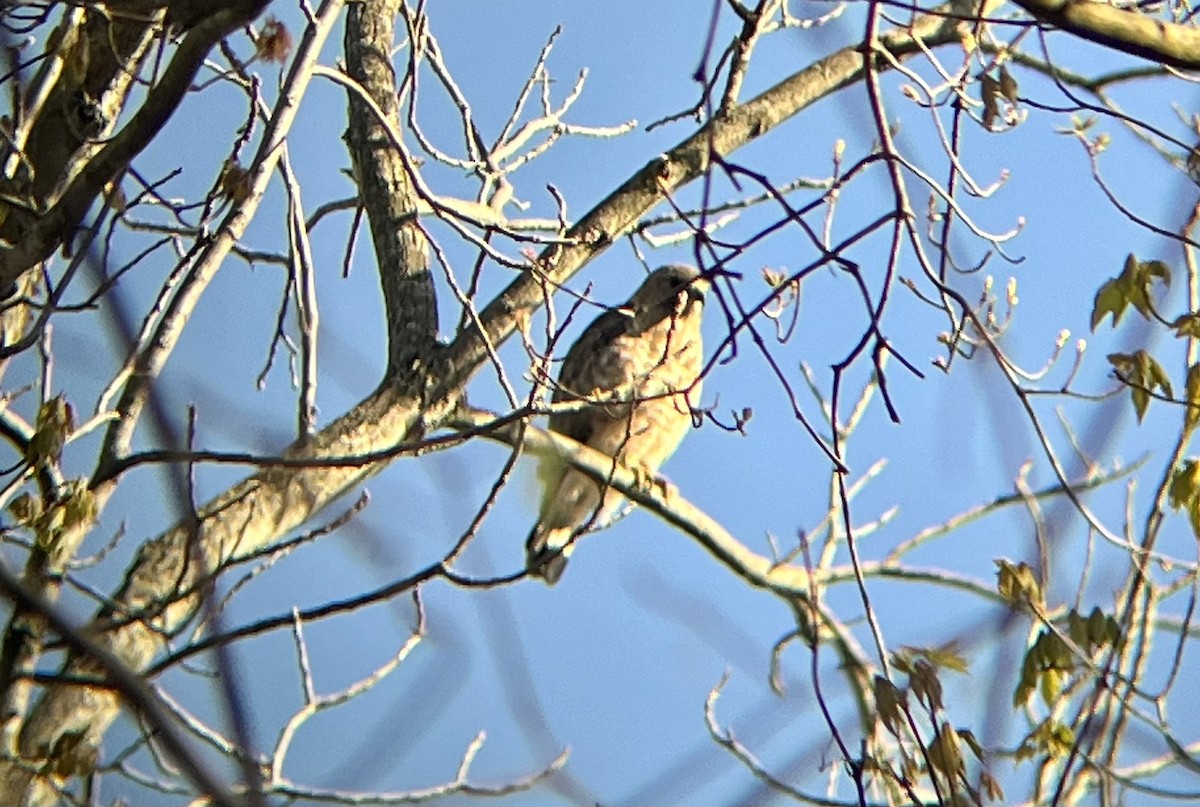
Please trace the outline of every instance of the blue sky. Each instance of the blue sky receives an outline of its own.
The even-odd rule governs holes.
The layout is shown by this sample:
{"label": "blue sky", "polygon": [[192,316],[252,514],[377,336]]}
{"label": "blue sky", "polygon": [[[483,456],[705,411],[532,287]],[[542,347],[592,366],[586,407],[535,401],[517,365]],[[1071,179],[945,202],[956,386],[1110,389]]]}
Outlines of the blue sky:
{"label": "blue sky", "polygon": [[[388,790],[429,786],[452,777],[471,737],[488,733],[472,777],[487,784],[523,776],[570,747],[567,778],[509,800],[513,804],[776,803],[753,777],[706,735],[704,699],[728,673],[717,716],[775,773],[815,793],[839,774],[811,686],[809,653],[796,643],[781,655],[785,696],[768,689],[772,648],[795,624],[784,602],[749,587],[688,539],[646,513],[637,512],[582,542],[561,585],[549,590],[534,580],[491,591],[463,591],[435,582],[423,591],[429,635],[396,672],[369,694],[309,724],[298,734],[287,772],[296,780],[325,786]],[[486,138],[494,136],[551,30],[564,26],[548,64],[557,101],[586,67],[587,85],[569,121],[606,127],[636,118],[636,131],[613,139],[570,137],[512,177],[529,216],[553,216],[552,182],[577,218],[658,153],[692,133],[688,120],[646,132],[645,124],[692,106],[710,6],[607,3],[531,2],[434,3],[430,24]],[[1058,132],[1070,117],[1023,106],[1029,117],[1011,131],[990,133],[967,121],[961,141],[969,170],[985,185],[1010,172],[993,198],[965,203],[982,228],[1021,231],[982,272],[952,279],[972,299],[990,272],[999,290],[1015,276],[1020,300],[1002,345],[1024,367],[1041,367],[1063,328],[1072,331],[1065,356],[1040,385],[1048,390],[1067,378],[1079,336],[1090,342],[1072,389],[1092,395],[1115,389],[1103,355],[1146,338],[1134,314],[1115,332],[1087,333],[1092,297],[1131,252],[1183,269],[1180,248],[1133,225],[1100,196],[1079,142]],[[858,540],[864,558],[878,559],[916,533],[1010,491],[1023,462],[1035,490],[1054,481],[1024,413],[987,358],[957,362],[949,375],[933,367],[946,319],[898,286],[883,324],[894,346],[925,375],[920,380],[893,361],[887,380],[902,423],[892,424],[877,399],[848,445],[851,480],[888,461],[853,502],[856,525],[890,519]],[[230,610],[230,625],[350,596],[430,564],[451,546],[484,500],[508,454],[497,443],[474,443],[417,460],[401,460],[367,483],[371,505],[346,528],[285,560],[239,593]],[[830,498],[830,464],[792,416],[786,395],[748,339],[734,361],[714,367],[703,398],[718,414],[753,407],[745,436],[706,424],[688,437],[663,472],[684,494],[757,552],[817,532]],[[281,268],[230,261],[202,303],[163,379],[167,403],[182,420],[187,403],[198,405],[198,444],[213,449],[278,451],[293,438],[295,398],[282,362],[256,392],[284,279]],[[987,651],[1003,613],[996,605],[927,584],[871,579],[868,587],[889,649],[960,639],[971,652],[972,675],[946,677],[951,721],[990,740],[1011,740],[1016,729],[984,720],[1009,698],[1024,629],[1007,632],[998,653]],[[375,388],[384,365],[383,320],[369,238],[359,235],[351,277],[339,276],[350,217],[343,212],[318,225],[313,235],[322,310],[320,410],[325,425]],[[854,86],[824,101],[733,157],[778,182],[830,176],[835,140],[845,140],[847,166],[868,154],[875,139],[863,88]],[[826,397],[832,372],[867,323],[850,278],[824,267],[805,280],[795,336],[770,348],[812,423],[822,418],[800,372],[802,362]],[[1079,471],[1056,406],[1101,466],[1132,462],[1170,438],[1179,416],[1159,403],[1137,427],[1124,394],[1100,403],[1040,397],[1034,405],[1069,469]],[[330,693],[370,673],[405,642],[413,608],[403,599],[305,628],[316,686]],[[184,163],[168,194],[185,196],[211,183],[245,103],[218,84],[190,102],[138,165],[151,178]],[[1149,221],[1177,229],[1196,199],[1194,186],[1111,120],[1099,123],[1114,139],[1100,165],[1121,200]],[[317,78],[289,144],[309,208],[347,195],[343,92]],[[1029,517],[1013,507],[917,550],[910,562],[993,584],[994,558],[1035,561]],[[249,641],[236,652],[263,751],[302,696],[291,638],[281,632]],[[538,498],[531,461],[524,460],[460,565],[466,574],[508,574],[518,569]],[[861,8],[825,28],[776,34],[763,41],[745,88],[748,97],[861,34]],[[138,470],[106,513],[95,543],[123,523],[126,545],[92,574],[101,589],[118,580],[134,544],[170,524],[153,474]],[[60,383],[81,411],[90,408],[116,350],[97,357],[102,319],[82,313],[56,329]],[[756,301],[768,292],[760,270],[798,271],[817,255],[794,227],[731,263],[742,300]],[[940,179],[947,165],[926,111],[905,100],[893,75],[883,85],[901,150]],[[1073,602],[1088,538],[1076,513],[1047,504],[1055,553],[1054,603]],[[643,276],[628,242],[619,242],[577,276],[574,287],[607,304],[622,302]],[[1116,91],[1122,103],[1186,143],[1193,138],[1171,109],[1195,103],[1190,84],[1159,81]],[[890,191],[879,167],[847,187],[836,210],[835,241],[888,209]],[[423,73],[420,123],[440,148],[462,153],[456,114]],[[1100,547],[1081,603],[1109,608],[1123,569],[1121,553]],[[245,241],[256,248],[282,250],[283,197],[277,185]],[[857,589],[845,583],[829,587],[827,600],[873,656]],[[211,685],[197,676],[174,671],[162,680],[191,709],[212,716]],[[819,662],[832,710],[856,744],[852,707],[827,649]],[[848,253],[877,292],[889,242],[883,230]],[[120,286],[133,306],[144,305],[171,266],[164,254]],[[1082,72],[1112,68],[1115,57],[1053,37],[1055,56]],[[425,179],[438,194],[468,197],[475,188],[462,172],[431,165]],[[1087,500],[1119,532],[1126,491],[1118,482]],[[1194,564],[1196,545],[1183,519],[1173,519],[1160,548]],[[461,279],[469,273],[475,252],[430,221]],[[207,497],[242,477],[243,470],[206,466],[197,476]],[[1015,66],[1023,97],[1062,103],[1051,84]],[[470,389],[473,403],[499,409],[506,404],[486,369]],[[489,263],[480,286],[485,300],[512,280],[512,270]],[[732,241],[754,234],[771,211],[753,211],[724,231]],[[959,227],[954,250],[963,265],[979,260],[985,248]],[[1133,499],[1143,508],[1164,462],[1154,453]],[[1182,348],[1159,337],[1156,354],[1180,380]],[[524,351],[511,339],[500,354],[515,379],[525,370]],[[690,258],[690,246],[649,250],[651,265]],[[449,338],[459,314],[442,284],[442,333]],[[710,347],[724,337],[725,325],[714,305],[704,332]],[[847,375],[852,399],[871,368],[863,361]],[[85,441],[68,456],[85,472],[93,445]],[[915,207],[922,213],[928,192],[909,174]],[[898,270],[923,284],[908,251]],[[295,9],[275,5],[271,11],[296,23]],[[823,13],[829,6],[809,2],[796,13]],[[723,10],[718,42],[734,29]],[[694,187],[679,196],[685,206],[699,200]],[[718,179],[716,198],[738,195]],[[938,52],[952,66],[960,56],[949,47]],[[340,34],[332,38],[327,63],[336,59]]]}

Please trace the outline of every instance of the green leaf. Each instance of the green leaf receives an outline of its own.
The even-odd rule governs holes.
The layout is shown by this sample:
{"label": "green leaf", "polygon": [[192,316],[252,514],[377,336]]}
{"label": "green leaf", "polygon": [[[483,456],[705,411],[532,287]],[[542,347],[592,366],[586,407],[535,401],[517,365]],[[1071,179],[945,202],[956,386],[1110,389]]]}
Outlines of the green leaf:
{"label": "green leaf", "polygon": [[1047,718],[1030,733],[1022,743],[1015,756],[1017,761],[1043,755],[1053,759],[1063,757],[1070,753],[1074,745],[1075,735],[1068,726],[1052,718]]}
{"label": "green leaf", "polygon": [[1039,582],[1032,568],[1025,561],[1015,565],[1007,560],[996,560],[998,581],[997,590],[1006,603],[1013,607],[1032,605],[1040,607],[1044,604]]}
{"label": "green leaf", "polygon": [[904,724],[905,695],[898,688],[887,679],[877,675],[874,680],[874,694],[877,712],[884,725],[894,732],[899,732]]}
{"label": "green leaf", "polygon": [[1161,280],[1165,286],[1169,286],[1171,281],[1171,267],[1163,261],[1155,260],[1145,262],[1141,263],[1141,270],[1147,275],[1149,279],[1157,278]]}
{"label": "green leaf", "polygon": [[1074,733],[1070,727],[1054,719],[1048,719],[1041,724],[1031,735],[1039,750],[1052,758],[1061,758],[1070,753],[1074,745],[1075,737]]}
{"label": "green leaf", "polygon": [[1092,647],[1098,647],[1104,644],[1108,635],[1108,625],[1106,615],[1096,606],[1089,615],[1087,623],[1088,627],[1088,644]]}
{"label": "green leaf", "polygon": [[1200,421],[1200,363],[1189,366],[1185,386],[1185,430],[1189,435]]}
{"label": "green leaf", "polygon": [[1172,388],[1167,374],[1154,358],[1142,349],[1132,354],[1109,354],[1108,359],[1115,370],[1120,380],[1129,386],[1132,400],[1139,423],[1143,420],[1152,393],[1159,388],[1166,397],[1172,397]]}
{"label": "green leaf", "polygon": [[1023,660],[1021,677],[1014,692],[1013,703],[1014,708],[1021,708],[1026,705],[1036,688],[1040,671],[1038,662],[1034,654],[1035,648],[1031,647],[1026,650]]}
{"label": "green leaf", "polygon": [[981,93],[981,100],[983,107],[982,120],[985,127],[990,129],[1000,115],[998,99],[1001,93],[1000,83],[990,75],[985,73],[980,75]]}
{"label": "green leaf", "polygon": [[893,663],[906,674],[911,674],[916,669],[918,661],[923,660],[937,668],[965,674],[969,666],[966,660],[958,649],[954,641],[937,647],[902,646],[893,656]]}
{"label": "green leaf", "polygon": [[1190,506],[1195,499],[1200,488],[1200,464],[1195,460],[1186,460],[1172,475],[1168,487],[1168,501],[1171,507],[1177,510]]}
{"label": "green leaf", "polygon": [[1002,66],[999,71],[999,85],[1001,93],[1010,103],[1017,103],[1019,96],[1019,89],[1016,81],[1005,67]]}
{"label": "green leaf", "polygon": [[983,790],[989,801],[996,802],[1003,802],[1005,797],[1002,788],[999,783],[987,770],[979,772],[980,783]]}
{"label": "green leaf", "polygon": [[61,497],[54,505],[37,517],[32,525],[35,533],[35,539],[39,547],[52,554],[59,548],[62,537],[69,531],[86,531],[93,526],[98,516],[98,506],[94,492],[88,488],[87,479],[79,478],[67,481],[62,487]]}
{"label": "green leaf", "polygon": [[1124,290],[1116,279],[1110,279],[1103,284],[1095,296],[1091,321],[1091,329],[1093,333],[1106,315],[1111,314],[1113,328],[1118,324],[1128,303]]}
{"label": "green leaf", "polygon": [[32,524],[42,513],[42,500],[30,493],[26,492],[16,497],[8,506],[9,512],[17,523],[26,526]]}
{"label": "green leaf", "polygon": [[1089,642],[1088,633],[1088,621],[1073,609],[1067,615],[1068,634],[1073,642],[1083,648],[1087,648]]}
{"label": "green leaf", "polygon": [[931,765],[948,777],[956,780],[964,767],[958,734],[948,722],[943,722],[933,742],[927,746],[927,751]]}
{"label": "green leaf", "polygon": [[74,415],[71,406],[61,394],[42,403],[38,412],[35,432],[26,447],[25,453],[27,461],[35,467],[39,467],[45,463],[58,461],[67,438],[74,429]]}
{"label": "green leaf", "polygon": [[976,758],[981,761],[985,761],[986,753],[982,745],[970,730],[960,729],[957,732],[960,740],[968,746]]}
{"label": "green leaf", "polygon": [[1138,355],[1144,369],[1144,373],[1151,390],[1158,388],[1163,390],[1165,396],[1172,397],[1173,393],[1169,377],[1160,364],[1144,351],[1138,351]]}
{"label": "green leaf", "polygon": [[1172,474],[1168,487],[1168,502],[1171,507],[1177,510],[1186,510],[1195,536],[1200,539],[1200,464],[1195,460],[1187,460]]}
{"label": "green leaf", "polygon": [[1096,293],[1091,320],[1091,327],[1093,332],[1106,316],[1111,314],[1113,327],[1118,324],[1126,309],[1131,305],[1145,318],[1150,319],[1154,314],[1151,298],[1151,288],[1157,279],[1165,286],[1170,285],[1171,271],[1169,265],[1159,260],[1141,261],[1131,253],[1126,258],[1121,274],[1105,282]]}

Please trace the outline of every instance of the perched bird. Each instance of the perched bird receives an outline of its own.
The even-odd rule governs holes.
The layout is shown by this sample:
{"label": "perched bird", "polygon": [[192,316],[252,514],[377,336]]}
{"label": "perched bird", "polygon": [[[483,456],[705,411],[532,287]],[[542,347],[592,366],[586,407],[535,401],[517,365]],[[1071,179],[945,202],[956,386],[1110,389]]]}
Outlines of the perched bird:
{"label": "perched bird", "polygon": [[[589,401],[591,405],[550,415],[549,429],[615,458],[639,472],[652,476],[676,449],[693,422],[688,400],[698,400],[703,359],[700,327],[704,296],[710,284],[692,266],[668,265],[651,273],[624,306],[603,312],[581,335],[563,360],[553,402]],[[541,462],[540,475],[545,490],[540,516],[526,542],[527,570],[552,585],[560,578],[576,537],[593,525],[607,522],[623,502],[621,495],[554,457]]]}

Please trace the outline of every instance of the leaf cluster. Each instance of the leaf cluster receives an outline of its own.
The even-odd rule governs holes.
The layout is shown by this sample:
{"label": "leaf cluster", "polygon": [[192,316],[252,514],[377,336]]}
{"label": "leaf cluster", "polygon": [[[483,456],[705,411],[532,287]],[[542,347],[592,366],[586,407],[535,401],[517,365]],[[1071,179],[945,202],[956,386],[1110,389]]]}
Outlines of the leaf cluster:
{"label": "leaf cluster", "polygon": [[[949,789],[953,802],[976,805],[1003,800],[1004,794],[998,782],[986,768],[985,751],[971,730],[957,727],[940,717],[944,709],[943,690],[940,674],[944,671],[967,673],[968,663],[953,644],[935,648],[903,647],[891,656],[894,670],[908,678],[907,685],[900,687],[884,676],[875,676],[873,693],[878,719],[899,743],[899,769],[884,759],[871,759],[868,767],[886,774],[885,781],[891,782],[894,777],[911,784],[927,776],[938,790],[943,785]],[[978,788],[970,781],[964,747],[981,767],[978,773]],[[913,753],[908,746],[914,738],[921,746],[922,753]],[[923,743],[920,737],[923,733],[931,736]]]}

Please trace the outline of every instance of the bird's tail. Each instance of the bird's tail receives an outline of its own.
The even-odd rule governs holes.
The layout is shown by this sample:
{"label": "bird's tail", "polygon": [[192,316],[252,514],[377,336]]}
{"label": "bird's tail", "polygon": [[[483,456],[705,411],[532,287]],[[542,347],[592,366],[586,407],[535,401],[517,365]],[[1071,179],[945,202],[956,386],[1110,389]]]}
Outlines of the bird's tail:
{"label": "bird's tail", "polygon": [[563,573],[572,547],[569,542],[572,530],[547,529],[541,524],[537,524],[532,530],[526,542],[527,571],[532,575],[542,577],[548,585],[552,586],[556,584]]}

